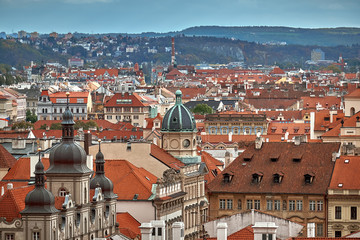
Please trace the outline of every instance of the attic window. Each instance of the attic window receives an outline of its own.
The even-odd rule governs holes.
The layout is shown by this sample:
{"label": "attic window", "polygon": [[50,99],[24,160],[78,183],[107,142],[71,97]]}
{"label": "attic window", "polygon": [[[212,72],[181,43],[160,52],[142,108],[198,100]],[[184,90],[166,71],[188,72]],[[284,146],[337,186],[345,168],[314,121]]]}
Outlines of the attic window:
{"label": "attic window", "polygon": [[233,177],[234,176],[228,173],[224,173],[223,176],[223,182],[226,183],[230,183]]}
{"label": "attic window", "polygon": [[330,117],[324,117],[324,121],[330,121]]}
{"label": "attic window", "polygon": [[243,160],[247,162],[251,161],[251,160],[253,156],[253,154],[246,154],[246,152],[243,156]]}
{"label": "attic window", "polygon": [[138,198],[138,194],[135,194],[133,198],[133,200],[137,200]]}
{"label": "attic window", "polygon": [[342,188],[343,186],[342,182],[341,184],[340,182],[338,185],[339,188]]}
{"label": "attic window", "polygon": [[309,127],[305,127],[305,133],[309,133],[310,128]]}
{"label": "attic window", "polygon": [[270,158],[271,162],[277,162],[279,158],[279,154],[273,154],[275,155],[271,155]]}
{"label": "attic window", "polygon": [[272,127],[271,130],[272,133],[275,133],[277,128],[278,127]]}
{"label": "attic window", "polygon": [[299,129],[299,127],[295,127],[293,128],[294,132],[294,133],[298,133]]}
{"label": "attic window", "polygon": [[347,164],[351,161],[349,159],[345,159],[344,162],[345,163]]}
{"label": "attic window", "polygon": [[252,174],[252,182],[255,183],[260,183],[262,179],[263,175],[263,174],[259,172],[260,173],[256,173]]}
{"label": "attic window", "polygon": [[293,159],[293,162],[300,162],[302,158],[302,154],[295,154],[292,159]]}
{"label": "attic window", "polygon": [[218,174],[217,169],[213,169],[212,172],[214,176],[217,176]]}
{"label": "attic window", "polygon": [[273,175],[273,182],[276,183],[281,183],[283,176],[283,174],[281,173],[277,173]]}
{"label": "attic window", "polygon": [[304,176],[305,180],[305,184],[311,184],[313,182],[314,176],[315,175],[309,174],[305,174]]}

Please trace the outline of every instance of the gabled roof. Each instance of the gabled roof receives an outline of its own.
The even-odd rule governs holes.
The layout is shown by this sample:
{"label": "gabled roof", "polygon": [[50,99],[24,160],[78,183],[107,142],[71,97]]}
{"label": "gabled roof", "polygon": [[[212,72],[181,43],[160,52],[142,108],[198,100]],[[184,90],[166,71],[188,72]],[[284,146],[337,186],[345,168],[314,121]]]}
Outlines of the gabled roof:
{"label": "gabled roof", "polygon": [[128,94],[130,93],[123,93],[125,94],[119,93],[117,93],[111,97],[104,105],[104,107],[141,107],[148,106],[148,104],[144,102],[142,102],[142,98],[136,93]]}
{"label": "gabled roof", "polygon": [[163,149],[158,146],[154,144],[151,144],[151,150],[150,155],[157,159],[170,168],[172,168],[178,170],[181,168],[179,167],[185,166],[184,163],[179,160]]}
{"label": "gabled roof", "polygon": [[21,218],[20,212],[25,209],[25,199],[27,194],[34,189],[34,185],[32,186],[27,186],[6,190],[3,196],[0,196],[0,217],[1,217],[5,218],[7,222],[11,222],[12,221],[16,218]]}
{"label": "gabled roof", "polygon": [[360,88],[357,88],[357,89],[348,94],[343,97],[345,98],[360,98]]}
{"label": "gabled roof", "polygon": [[[219,175],[211,182],[208,186],[210,192],[219,192],[258,193],[278,193],[301,194],[325,194],[329,184],[334,164],[332,160],[332,154],[339,151],[340,143],[302,143],[296,146],[294,143],[276,142],[263,142],[261,149],[255,149],[255,143],[249,147],[240,155]],[[263,176],[261,182],[256,184],[252,182],[252,173],[262,172]],[[285,173],[281,183],[274,183],[273,178],[273,174],[281,172]],[[314,181],[310,184],[306,184],[304,180],[304,174],[314,174]],[[234,175],[230,183],[224,183],[222,174],[231,173]],[[277,161],[273,161],[269,158],[275,153],[279,153],[280,155]],[[253,154],[251,159],[244,159],[244,155],[250,155]],[[298,158],[300,161],[293,160]]]}
{"label": "gabled roof", "polygon": [[338,160],[337,158],[335,165],[330,184],[329,189],[345,189],[360,190],[360,180],[359,176],[360,162],[360,156],[341,156]]}
{"label": "gabled roof", "polygon": [[0,131],[0,138],[27,138],[27,137],[29,133],[29,131],[18,131],[13,130],[9,131]]}
{"label": "gabled roof", "polygon": [[119,229],[122,234],[130,238],[130,239],[134,239],[137,237],[139,237],[140,239],[141,233],[139,227],[141,224],[131,215],[127,212],[120,212],[122,213],[117,213],[116,218],[116,220],[119,224]]}
{"label": "gabled roof", "polygon": [[105,160],[105,173],[106,177],[110,179],[113,183],[114,187],[114,193],[118,195],[118,200],[133,200],[137,193],[136,200],[147,200],[151,197],[152,193],[152,186],[157,182],[157,177],[152,174],[143,168],[139,168],[135,166],[129,162],[125,160]]}
{"label": "gabled roof", "polygon": [[[87,104],[88,96],[89,96],[89,92],[70,92],[69,99],[69,103],[72,104],[78,103],[78,99],[83,99],[83,104]],[[49,94],[50,100],[50,101],[55,104],[58,102],[55,100],[60,99],[67,99],[66,92],[55,92],[57,93]]]}
{"label": "gabled roof", "polygon": [[[341,120],[336,122],[339,124],[332,129],[326,132],[321,136],[323,137],[339,137],[341,132],[341,126],[342,128]],[[344,118],[343,128],[344,127],[356,127],[356,123],[357,121],[356,117],[360,116],[360,112],[359,112],[355,114],[354,115],[347,119]]]}
{"label": "gabled roof", "polygon": [[0,168],[12,168],[15,163],[16,163],[16,159],[0,144]]}
{"label": "gabled roof", "polygon": [[201,154],[201,161],[205,163],[209,171],[208,172],[205,176],[204,178],[205,178],[206,183],[210,183],[217,175],[221,173],[220,168],[219,170],[218,166],[223,166],[224,164],[210,155],[210,154],[204,151],[202,151]]}

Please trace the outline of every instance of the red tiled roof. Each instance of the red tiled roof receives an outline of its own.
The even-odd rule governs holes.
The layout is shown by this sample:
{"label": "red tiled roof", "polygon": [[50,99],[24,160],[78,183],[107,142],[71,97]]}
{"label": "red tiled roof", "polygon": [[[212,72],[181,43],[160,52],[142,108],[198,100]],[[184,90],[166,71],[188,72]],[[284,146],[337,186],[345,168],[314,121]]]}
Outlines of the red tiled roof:
{"label": "red tiled roof", "polygon": [[4,168],[9,169],[7,168],[12,168],[14,164],[15,164],[17,160],[0,144],[0,168]]}
{"label": "red tiled roof", "polygon": [[[255,149],[255,143],[249,147],[226,168],[222,173],[230,173],[234,175],[230,183],[223,183],[223,174],[218,175],[208,186],[210,192],[226,192],[257,193],[269,193],[274,192],[278,193],[309,194],[325,194],[329,184],[334,164],[332,160],[332,154],[339,151],[340,143],[302,143],[298,146],[293,143],[277,142],[265,142],[260,149]],[[274,184],[273,179],[273,175],[280,172],[285,174],[280,184]],[[252,175],[259,172],[263,174],[261,182],[257,184],[252,183]],[[314,174],[314,181],[310,184],[305,184],[304,177],[307,174]],[[271,158],[275,154],[278,156],[276,161],[272,161]],[[243,156],[251,156],[250,162]],[[292,159],[300,159],[299,163]]]}
{"label": "red tiled roof", "polygon": [[303,102],[303,107],[306,108],[311,108],[316,109],[316,107],[319,103],[323,108],[329,108],[333,106],[338,108],[340,107],[341,99],[342,98],[334,96],[316,97],[312,97],[305,96],[301,97],[301,99]]}
{"label": "red tiled roof", "polygon": [[205,163],[209,171],[208,172],[204,177],[206,182],[209,183],[221,172],[218,166],[223,166],[224,164],[220,161],[211,156],[210,154],[204,151],[202,151],[201,154],[201,161]]}
{"label": "red tiled roof", "polygon": [[[338,160],[337,158],[335,165],[330,184],[329,189],[353,189],[360,190],[360,179],[359,175],[360,163],[360,156],[341,156]],[[341,185],[338,184],[343,184]]]}
{"label": "red tiled roof", "polygon": [[105,175],[113,182],[114,188],[114,193],[118,195],[118,200],[133,200],[135,194],[138,194],[137,200],[147,200],[152,194],[152,185],[156,183],[157,177],[152,174],[144,169],[135,166],[129,162],[125,160],[105,160]]}
{"label": "red tiled roof", "polygon": [[127,212],[123,212],[121,213],[117,213],[116,218],[116,220],[119,224],[119,228],[120,232],[131,239],[134,239],[141,236],[141,233],[139,227],[141,224],[132,216]]}
{"label": "red tiled roof", "polygon": [[[74,103],[78,103],[77,100],[78,99],[83,99],[84,102],[82,103],[87,104],[88,96],[89,96],[89,92],[70,92],[69,98],[69,102],[70,104]],[[50,101],[55,104],[56,104],[56,99],[67,99],[66,92],[55,92],[57,93],[49,94]]]}
{"label": "red tiled roof", "polygon": [[[332,129],[324,133],[322,136],[327,137],[339,137],[340,135],[340,128],[342,127],[341,120],[337,121],[337,123],[339,124]],[[348,119],[344,119],[344,123],[343,126],[346,127],[355,127],[356,125],[356,121],[357,121],[356,117],[359,116],[360,118],[360,111],[349,118]],[[353,136],[355,135],[350,135]]]}
{"label": "red tiled roof", "polygon": [[[252,226],[248,226],[232,234],[227,237],[228,240],[254,240],[254,234]],[[218,238],[206,238],[209,240],[215,240]]]}
{"label": "red tiled roof", "polygon": [[35,188],[33,187],[35,186],[26,186],[17,188],[10,189],[5,191],[4,195],[0,197],[0,216],[6,219],[7,223],[12,221],[16,218],[21,218],[20,212],[25,209],[25,198],[28,193]]}
{"label": "red tiled roof", "polygon": [[[90,121],[97,122],[95,123],[99,126],[97,127],[101,127],[104,129],[119,130],[123,128],[124,126],[129,124],[129,123],[125,123],[121,122],[116,124],[114,123],[112,123],[106,120],[79,120],[79,121],[86,123]],[[62,120],[38,120],[38,121],[34,123],[34,129],[40,129],[41,126],[45,124],[50,127],[52,123],[61,123]],[[130,124],[131,128],[130,129],[134,127],[131,124]],[[75,122],[77,122],[76,120]]]}
{"label": "red tiled roof", "polygon": [[55,203],[54,205],[56,209],[61,210],[62,208],[62,206],[65,200],[65,197],[55,196]]}
{"label": "red tiled roof", "polygon": [[183,163],[179,160],[167,152],[163,149],[154,144],[151,144],[151,151],[150,155],[154,157],[163,163],[167,166],[174,169],[180,169],[180,167],[184,166],[184,163]]}
{"label": "red tiled roof", "polygon": [[360,98],[360,88],[357,88],[357,89],[348,94],[343,97],[345,98]]}
{"label": "red tiled roof", "polygon": [[[127,93],[123,94],[121,93],[117,93],[111,97],[104,105],[104,107],[141,107],[148,106],[148,104],[143,102],[142,101],[141,97],[136,93],[131,94]],[[131,103],[126,103],[120,102],[122,103],[117,103],[117,100],[121,100],[119,99],[130,100],[131,100]]]}
{"label": "red tiled roof", "polygon": [[[9,171],[4,177],[2,180],[3,182],[4,180],[6,181],[21,180],[26,181],[30,180],[30,158],[19,158],[13,166]],[[42,162],[44,166],[44,170],[47,170],[50,164],[48,158],[42,158]]]}
{"label": "red tiled roof", "polygon": [[28,137],[29,131],[0,131],[0,138],[26,138]]}

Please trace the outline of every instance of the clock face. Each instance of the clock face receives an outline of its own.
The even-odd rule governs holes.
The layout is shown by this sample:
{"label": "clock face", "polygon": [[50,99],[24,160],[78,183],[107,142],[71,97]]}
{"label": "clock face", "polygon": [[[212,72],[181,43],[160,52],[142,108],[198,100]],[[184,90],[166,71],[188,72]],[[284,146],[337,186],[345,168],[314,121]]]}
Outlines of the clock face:
{"label": "clock face", "polygon": [[186,138],[183,142],[183,146],[186,148],[190,146],[190,141],[187,139]]}

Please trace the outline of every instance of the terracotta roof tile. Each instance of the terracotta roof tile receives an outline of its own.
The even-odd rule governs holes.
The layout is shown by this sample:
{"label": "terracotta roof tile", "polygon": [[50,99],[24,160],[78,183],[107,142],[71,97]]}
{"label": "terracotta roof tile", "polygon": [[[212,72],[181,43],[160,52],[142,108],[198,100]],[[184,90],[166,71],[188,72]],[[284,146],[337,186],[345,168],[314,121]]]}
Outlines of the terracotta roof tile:
{"label": "terracotta roof tile", "polygon": [[358,175],[359,174],[360,164],[360,156],[341,156],[338,160],[337,158],[335,165],[330,184],[329,189],[347,189],[360,190],[360,179]]}
{"label": "terracotta roof tile", "polygon": [[17,160],[0,144],[0,168],[12,168],[14,164],[15,164]]}
{"label": "terracotta roof tile", "polygon": [[117,213],[116,217],[116,221],[119,223],[119,229],[121,233],[128,237],[132,239],[134,239],[137,237],[141,236],[141,233],[139,227],[141,224],[132,216],[127,212],[123,212],[121,213]]}
{"label": "terracotta roof tile", "polygon": [[[278,193],[309,194],[325,194],[329,184],[334,164],[332,160],[332,153],[339,151],[340,143],[302,143],[298,146],[293,143],[264,142],[261,149],[256,149],[254,144],[249,147],[226,168],[222,173],[228,173],[230,172],[234,175],[230,183],[223,183],[223,174],[218,175],[208,186],[210,192],[216,192],[269,193],[274,192]],[[263,176],[261,182],[257,184],[252,183],[252,174],[258,172],[262,172]],[[285,175],[280,184],[273,182],[273,174],[281,172]],[[310,184],[305,183],[304,174],[315,174],[314,181]],[[275,153],[280,153],[280,157],[274,162],[269,157]],[[243,157],[247,154],[254,154],[250,161]],[[301,156],[300,162],[295,162],[293,159]]]}
{"label": "terracotta roof tile", "polygon": [[360,88],[358,88],[356,89],[350,93],[344,96],[344,98],[360,98]]}
{"label": "terracotta roof tile", "polygon": [[[228,240],[254,240],[254,234],[252,226],[248,226],[232,234],[227,237]],[[215,240],[218,238],[206,238],[209,240]]]}
{"label": "terracotta roof tile", "polygon": [[[69,102],[70,104],[74,103],[78,103],[77,100],[78,99],[83,99],[84,102],[82,103],[87,104],[89,93],[90,92],[70,92],[69,98]],[[67,99],[66,92],[55,92],[57,93],[49,94],[50,101],[55,104],[57,103],[56,100],[59,99]]]}
{"label": "terracotta roof tile", "polygon": [[[19,158],[17,161],[9,171],[4,177],[2,180],[3,181],[11,181],[18,180],[26,181],[30,180],[30,158]],[[44,169],[47,170],[49,166],[50,163],[48,158],[42,158],[42,162],[44,165]]]}
{"label": "terracotta roof tile", "polygon": [[163,149],[154,144],[151,144],[151,151],[150,155],[157,159],[167,166],[171,168],[178,169],[176,170],[180,169],[180,167],[184,166],[184,163],[183,163],[179,160],[167,152]]}
{"label": "terracotta roof tile", "polygon": [[20,212],[25,208],[25,198],[28,193],[35,188],[33,187],[35,186],[26,186],[17,188],[10,189],[5,191],[4,195],[0,197],[0,216],[5,218],[7,222],[11,222],[12,221],[16,218],[21,218]]}
{"label": "terracotta roof tile", "polygon": [[[121,93],[117,93],[111,97],[104,105],[104,107],[141,107],[148,106],[148,104],[142,101],[141,97],[136,93],[131,94],[127,93],[123,94]],[[126,100],[130,100],[132,101],[128,103],[122,102],[117,103],[117,100],[122,100],[120,99]]]}
{"label": "terracotta roof tile", "polygon": [[1,140],[3,138],[27,138],[29,133],[29,131],[0,131],[0,136]]}

